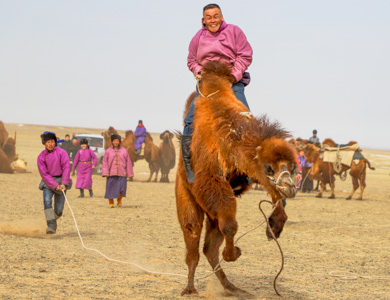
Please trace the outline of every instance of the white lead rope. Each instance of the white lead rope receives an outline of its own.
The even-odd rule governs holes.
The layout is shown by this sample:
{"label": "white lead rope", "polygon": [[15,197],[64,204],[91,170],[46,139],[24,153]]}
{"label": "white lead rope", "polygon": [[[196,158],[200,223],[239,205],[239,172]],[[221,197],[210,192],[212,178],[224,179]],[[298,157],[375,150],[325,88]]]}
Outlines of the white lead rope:
{"label": "white lead rope", "polygon": [[[90,248],[85,246],[82,236],[81,236],[79,228],[72,209],[69,203],[65,193],[62,191],[66,201],[68,207],[71,213],[77,232],[81,242],[82,247],[87,250],[95,252],[99,254],[108,260],[114,262],[131,265],[140,269],[146,272],[147,273],[157,275],[165,275],[172,276],[188,278],[188,275],[173,273],[158,272],[149,270],[137,264],[130,262],[113,259],[108,257],[108,256],[96,249]],[[221,260],[218,264],[214,269],[213,271],[206,275],[200,277],[196,277],[193,279],[197,280],[206,278],[212,275],[218,271],[221,263],[223,259],[221,259]],[[243,234],[236,240],[235,244],[244,236],[248,233],[256,229],[262,225],[265,221],[262,222],[262,223],[251,229]]]}

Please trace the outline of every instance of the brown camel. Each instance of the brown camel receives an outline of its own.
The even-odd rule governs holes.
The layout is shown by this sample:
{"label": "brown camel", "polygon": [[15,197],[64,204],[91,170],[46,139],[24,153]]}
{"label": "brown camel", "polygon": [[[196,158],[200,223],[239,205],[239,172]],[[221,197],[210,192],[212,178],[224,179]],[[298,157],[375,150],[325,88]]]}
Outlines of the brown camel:
{"label": "brown camel", "polygon": [[[321,184],[320,192],[315,197],[321,198],[327,184],[329,184],[331,189],[331,195],[329,196],[330,200],[335,198],[335,175],[340,175],[344,172],[349,171],[352,181],[353,188],[351,194],[345,199],[350,200],[360,185],[360,196],[356,199],[361,200],[363,199],[363,193],[366,186],[365,177],[366,179],[366,164],[371,170],[375,170],[375,168],[371,167],[370,162],[365,158],[361,158],[357,164],[353,160],[351,167],[343,164],[341,166],[341,171],[337,172],[334,168],[333,163],[323,161],[323,153],[318,151],[321,149],[315,146],[316,145],[307,144],[304,148],[305,155],[309,163],[312,163],[312,170],[309,176],[311,179],[320,180]],[[335,145],[333,141],[329,139],[331,141],[324,141],[328,144]],[[351,145],[357,142],[351,142],[350,141]]]}
{"label": "brown camel", "polygon": [[0,173],[9,173],[9,174],[13,173],[13,170],[11,166],[7,155],[0,146]]}
{"label": "brown camel", "polygon": [[155,177],[153,181],[153,182],[157,182],[158,173],[160,168],[160,153],[159,147],[154,144],[153,139],[149,133],[147,131],[147,134],[145,138],[145,143],[144,154],[145,160],[149,163],[150,175],[147,181],[148,182],[150,182],[154,173],[155,173]]}
{"label": "brown camel", "polygon": [[147,182],[151,181],[153,174],[155,174],[155,178],[153,181],[157,183],[157,178],[160,166],[159,148],[154,144],[153,139],[149,133],[147,133],[145,140],[144,155],[140,155],[136,154],[134,144],[135,139],[134,132],[131,130],[126,131],[126,136],[121,145],[126,148],[128,152],[133,165],[137,160],[144,159],[148,162],[149,165],[150,175]]}
{"label": "brown camel", "polygon": [[[296,190],[290,174],[296,171],[295,151],[284,139],[290,135],[276,122],[270,122],[266,116],[254,118],[245,106],[236,99],[231,88],[233,80],[230,68],[217,62],[209,62],[204,65],[200,89],[203,95],[214,95],[206,97],[199,96],[196,101],[194,129],[191,148],[191,167],[195,175],[194,181],[191,185],[187,179],[182,157],[180,154],[175,186],[178,219],[182,229],[187,250],[186,260],[189,270],[187,287],[183,290],[182,295],[197,293],[194,284],[195,271],[199,260],[199,246],[203,222],[206,217],[206,231],[203,252],[214,270],[219,262],[219,248],[225,239],[225,248],[222,254],[225,261],[235,261],[241,254],[241,250],[234,245],[234,237],[238,229],[236,218],[236,198],[248,190],[250,186],[249,180],[262,184],[274,203],[274,210],[269,219],[272,232],[278,237],[282,231],[287,218],[281,198],[294,197]],[[235,293],[243,292],[228,280],[221,267],[215,273],[225,290]],[[194,92],[186,102],[186,112],[194,96]],[[267,227],[266,233],[268,238],[273,237]]]}
{"label": "brown camel", "polygon": [[0,123],[0,148],[2,148],[6,142],[8,138],[8,132],[5,127],[4,123],[1,120]]}
{"label": "brown camel", "polygon": [[160,160],[161,174],[162,172],[160,182],[165,182],[169,183],[169,173],[172,168],[174,168],[176,160],[176,152],[172,140],[174,136],[175,135],[167,130],[160,134],[160,138],[162,141],[159,146]]}
{"label": "brown camel", "polygon": [[0,173],[13,173],[13,169],[11,165],[18,157],[16,153],[15,144],[14,138],[8,137],[8,132],[5,127],[4,123],[0,120]]}
{"label": "brown camel", "polygon": [[118,132],[114,127],[110,126],[109,129],[101,133],[104,138],[105,142],[105,150],[107,150],[111,145],[111,135],[114,134],[118,134]]}

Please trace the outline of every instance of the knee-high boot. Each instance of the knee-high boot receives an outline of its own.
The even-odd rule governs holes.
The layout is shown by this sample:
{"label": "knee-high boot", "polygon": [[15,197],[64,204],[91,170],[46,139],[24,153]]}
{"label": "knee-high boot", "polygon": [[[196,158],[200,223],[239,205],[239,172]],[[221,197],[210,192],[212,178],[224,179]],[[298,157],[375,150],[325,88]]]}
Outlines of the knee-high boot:
{"label": "knee-high boot", "polygon": [[55,216],[53,208],[49,208],[44,210],[47,224],[48,228],[46,229],[46,233],[48,234],[52,234],[56,233],[57,226],[57,222]]}
{"label": "knee-high boot", "polygon": [[187,179],[189,183],[193,183],[194,179],[194,174],[191,168],[191,163],[190,165],[191,159],[190,149],[191,147],[192,135],[182,135],[181,138],[181,143],[182,155],[185,168],[187,176]]}

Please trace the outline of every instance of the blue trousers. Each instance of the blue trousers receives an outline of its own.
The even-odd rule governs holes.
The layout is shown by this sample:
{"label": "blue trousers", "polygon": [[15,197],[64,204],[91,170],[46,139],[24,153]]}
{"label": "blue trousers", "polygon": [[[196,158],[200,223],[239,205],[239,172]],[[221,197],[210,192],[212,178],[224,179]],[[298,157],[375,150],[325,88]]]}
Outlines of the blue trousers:
{"label": "blue trousers", "polygon": [[47,188],[43,188],[43,195],[44,209],[52,208],[53,196],[54,194],[54,212],[59,216],[61,216],[64,208],[65,198],[63,194],[58,194]]}
{"label": "blue trousers", "polygon": [[[183,135],[192,135],[193,131],[193,127],[192,125],[194,121],[195,104],[194,104],[196,99],[199,95],[198,91],[190,104],[189,110],[185,119],[184,118],[185,127],[184,125]],[[243,83],[242,82],[238,82],[233,84],[232,89],[237,99],[240,100],[249,110],[249,106],[246,100],[245,94],[244,93],[245,87]]]}

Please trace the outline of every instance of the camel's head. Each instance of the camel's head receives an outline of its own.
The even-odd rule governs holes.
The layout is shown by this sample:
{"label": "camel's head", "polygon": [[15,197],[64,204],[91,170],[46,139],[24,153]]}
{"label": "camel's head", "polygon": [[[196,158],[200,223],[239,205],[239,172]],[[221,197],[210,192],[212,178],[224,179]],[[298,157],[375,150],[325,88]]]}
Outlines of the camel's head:
{"label": "camel's head", "polygon": [[173,138],[174,134],[167,130],[165,131],[164,132],[160,134],[160,139],[164,141],[168,141]]}
{"label": "camel's head", "polygon": [[[296,188],[295,183],[292,178],[299,170],[296,161],[296,152],[293,146],[283,139],[272,138],[265,141],[256,149],[258,161],[263,166],[263,173],[262,175],[265,181],[264,187],[271,196],[274,204],[274,208],[273,212],[269,218],[269,224],[276,238],[278,238],[282,231],[287,218],[282,201],[282,199],[289,198],[294,198],[296,193]],[[267,238],[273,238],[267,227]]]}
{"label": "camel's head", "polygon": [[295,183],[292,178],[299,170],[296,161],[296,152],[290,144],[284,140],[275,138],[264,141],[257,149],[256,148],[258,161],[263,165],[264,173],[268,180],[268,192],[271,192],[272,199],[290,198],[294,198],[296,193],[296,188]]}

